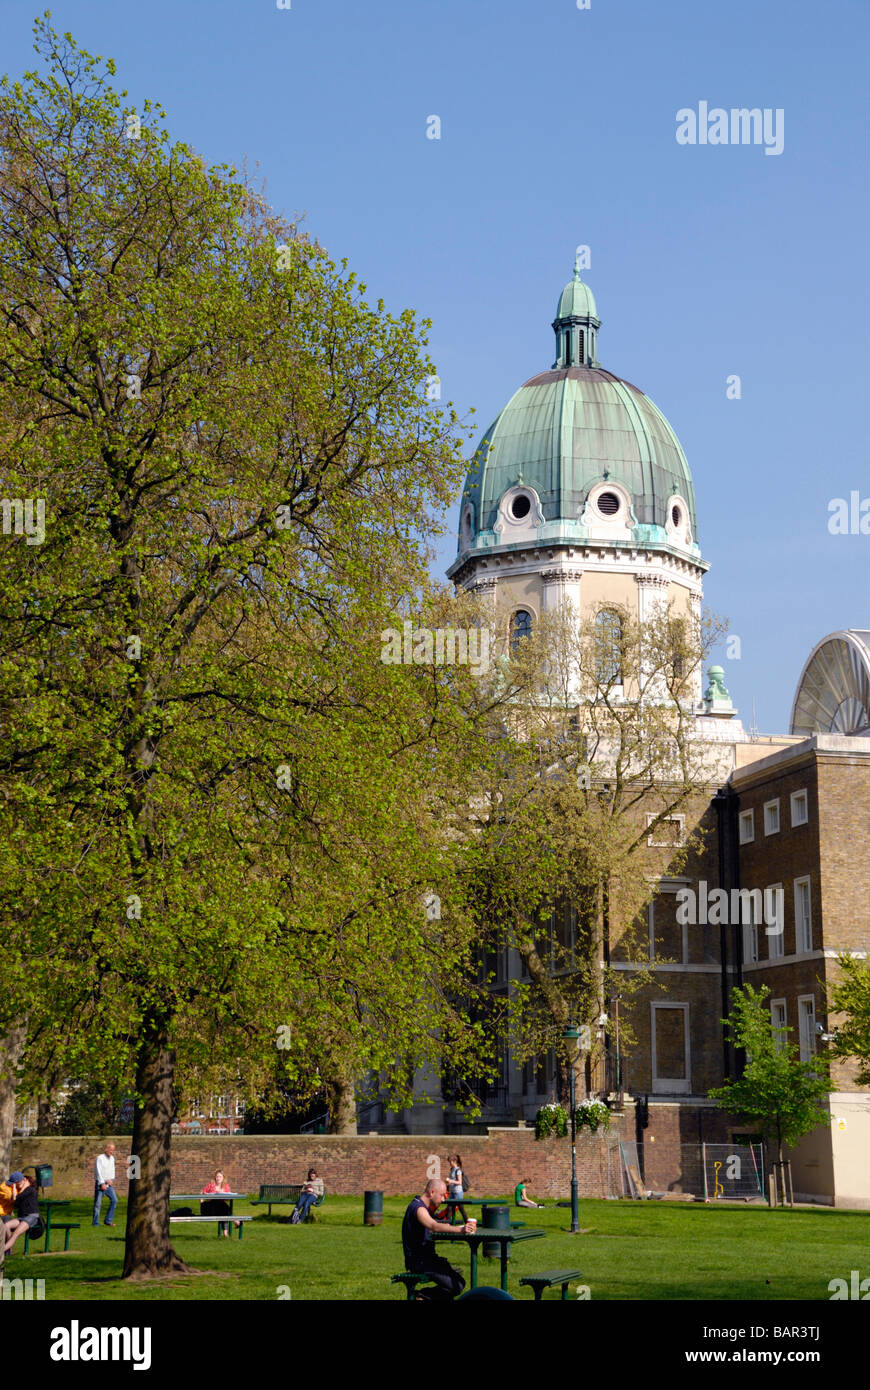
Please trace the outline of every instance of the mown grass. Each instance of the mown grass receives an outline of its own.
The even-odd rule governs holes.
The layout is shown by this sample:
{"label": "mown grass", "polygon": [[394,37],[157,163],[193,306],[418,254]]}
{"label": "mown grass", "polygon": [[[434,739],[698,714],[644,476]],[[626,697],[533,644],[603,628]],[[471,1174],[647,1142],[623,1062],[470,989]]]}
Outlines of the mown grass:
{"label": "mown grass", "polygon": [[[511,1213],[547,1236],[518,1245],[510,1263],[509,1292],[528,1301],[532,1292],[517,1285],[520,1276],[555,1267],[581,1269],[593,1300],[829,1300],[828,1281],[857,1269],[870,1276],[870,1213],[826,1209],[774,1210],[758,1207],[590,1201],[580,1202],[581,1236],[570,1236],[568,1209],[550,1204],[543,1210]],[[255,1215],[241,1239],[218,1240],[212,1227],[172,1227],[173,1247],[200,1273],[151,1283],[125,1284],[122,1279],[125,1203],[119,1203],[115,1229],[90,1227],[91,1203],[77,1200],[57,1218],[82,1222],[70,1252],[16,1254],[6,1263],[6,1278],[45,1279],[45,1300],[276,1300],[283,1287],[293,1300],[399,1300],[405,1290],[389,1283],[389,1275],[403,1268],[399,1229],[407,1198],[384,1198],[384,1223],[379,1227],[362,1226],[362,1197],[327,1197],[315,1225],[291,1226],[275,1212],[271,1220],[244,1201],[236,1204],[236,1211]],[[498,1261],[480,1261],[480,1282],[498,1284]],[[451,1258],[468,1279],[469,1248],[460,1242]]]}

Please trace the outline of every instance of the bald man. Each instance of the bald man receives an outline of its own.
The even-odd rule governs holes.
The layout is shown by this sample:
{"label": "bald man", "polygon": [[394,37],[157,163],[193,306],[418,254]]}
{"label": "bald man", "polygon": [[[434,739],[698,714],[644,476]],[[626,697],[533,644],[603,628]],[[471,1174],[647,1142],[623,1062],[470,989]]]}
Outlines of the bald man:
{"label": "bald man", "polygon": [[429,1180],[421,1195],[413,1199],[406,1209],[402,1226],[402,1239],[407,1270],[412,1273],[427,1274],[438,1286],[433,1290],[423,1290],[416,1296],[420,1301],[453,1300],[465,1287],[464,1277],[444,1258],[437,1255],[431,1236],[432,1232],[444,1232],[456,1235],[469,1231],[469,1225],[455,1226],[435,1220],[433,1214],[447,1198],[447,1187],[442,1179]]}

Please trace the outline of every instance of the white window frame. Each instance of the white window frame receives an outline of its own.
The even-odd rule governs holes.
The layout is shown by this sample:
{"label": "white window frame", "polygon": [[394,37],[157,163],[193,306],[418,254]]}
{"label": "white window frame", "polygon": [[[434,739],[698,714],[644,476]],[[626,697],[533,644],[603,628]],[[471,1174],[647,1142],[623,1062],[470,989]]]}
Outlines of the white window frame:
{"label": "white window frame", "polygon": [[798,996],[797,1003],[798,1008],[800,1061],[810,1061],[816,1056],[816,1041],[815,994]]}
{"label": "white window frame", "polygon": [[[747,809],[739,813],[739,842],[741,845],[753,842],[755,838],[754,809]],[[743,832],[747,824],[749,828],[749,834]]]}
{"label": "white window frame", "polygon": [[[768,942],[768,955],[770,959],[781,958],[785,953],[785,911],[784,892],[782,883],[770,884],[764,891],[763,900],[763,912],[765,931]],[[777,891],[782,894],[783,917],[782,930],[778,933],[769,932],[767,919],[769,915],[768,906],[771,900],[769,896]]]}
{"label": "white window frame", "polygon": [[750,908],[750,921],[744,921],[742,925],[743,938],[743,965],[757,963],[760,959],[758,935],[758,925],[755,909],[757,905],[756,900],[750,896],[749,901]]}
{"label": "white window frame", "polygon": [[[689,1003],[668,1000],[659,1002],[651,1002],[651,1077],[653,1094],[691,1094],[691,1063],[689,1017]],[[682,1009],[684,1020],[684,1034],[685,1078],[674,1078],[658,1077],[657,1072],[656,1039],[656,1010],[665,1009]]]}
{"label": "white window frame", "polygon": [[[790,815],[792,827],[808,824],[809,818],[808,795],[806,788],[791,793],[790,798]],[[796,803],[800,805],[799,798],[803,798],[803,807],[804,813],[802,817],[796,816]]]}
{"label": "white window frame", "polygon": [[[655,831],[649,831],[647,838],[647,843],[649,847],[672,849],[681,846],[685,843],[685,813],[665,817],[660,823],[659,830],[668,824],[677,824],[679,828],[679,836],[676,843],[656,841],[653,838]],[[647,828],[657,819],[655,813],[647,813]]]}
{"label": "white window frame", "polygon": [[[771,1022],[777,1050],[782,1051],[786,1049],[788,1040],[786,1031],[788,1027],[787,1010],[787,1002],[785,998],[770,999]],[[781,1009],[781,1019],[777,1019],[777,1014]]]}
{"label": "white window frame", "polygon": [[[764,803],[763,811],[764,815],[764,830],[765,836],[779,833],[781,828],[780,803],[780,799],[776,798]],[[771,829],[768,822],[771,819],[775,811],[776,823]]]}
{"label": "white window frame", "polygon": [[[793,884],[794,898],[795,938],[795,954],[804,954],[812,951],[813,943],[812,896],[811,877],[807,875],[795,879]],[[799,911],[799,904],[802,900],[799,890],[806,886],[806,917],[801,907]]]}

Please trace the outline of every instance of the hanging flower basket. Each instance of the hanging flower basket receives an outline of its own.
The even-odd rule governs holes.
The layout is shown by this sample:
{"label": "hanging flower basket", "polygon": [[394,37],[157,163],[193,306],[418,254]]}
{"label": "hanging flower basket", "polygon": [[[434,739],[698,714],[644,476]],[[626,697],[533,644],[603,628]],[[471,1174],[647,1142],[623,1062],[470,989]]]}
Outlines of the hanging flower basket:
{"label": "hanging flower basket", "polygon": [[567,1134],[569,1121],[568,1114],[562,1105],[555,1103],[550,1103],[541,1107],[538,1111],[535,1118],[535,1137],[539,1140],[552,1135],[563,1137]]}
{"label": "hanging flower basket", "polygon": [[600,1100],[588,1099],[579,1103],[575,1110],[575,1120],[577,1129],[588,1128],[594,1133],[600,1129],[608,1130],[610,1122],[610,1112],[606,1104]]}

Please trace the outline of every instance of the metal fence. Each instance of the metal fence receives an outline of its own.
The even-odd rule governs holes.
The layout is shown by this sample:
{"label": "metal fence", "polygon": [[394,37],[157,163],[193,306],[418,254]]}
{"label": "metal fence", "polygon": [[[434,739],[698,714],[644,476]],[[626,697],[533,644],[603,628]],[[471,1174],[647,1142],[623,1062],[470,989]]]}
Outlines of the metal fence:
{"label": "metal fence", "polygon": [[611,1197],[694,1199],[704,1201],[749,1201],[766,1199],[763,1146],[759,1144],[678,1144],[652,1140],[641,1144],[635,1141],[615,1140],[608,1145],[608,1192]]}

